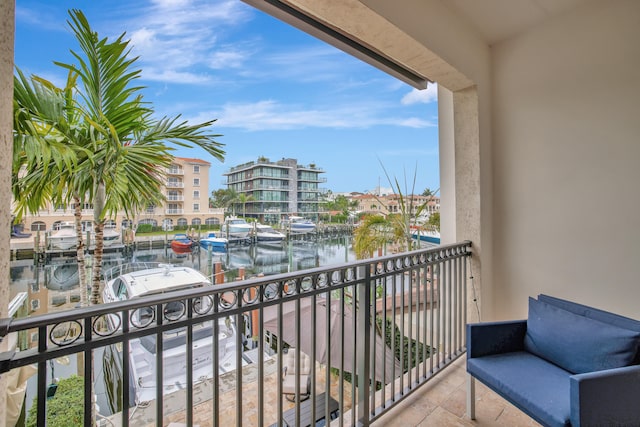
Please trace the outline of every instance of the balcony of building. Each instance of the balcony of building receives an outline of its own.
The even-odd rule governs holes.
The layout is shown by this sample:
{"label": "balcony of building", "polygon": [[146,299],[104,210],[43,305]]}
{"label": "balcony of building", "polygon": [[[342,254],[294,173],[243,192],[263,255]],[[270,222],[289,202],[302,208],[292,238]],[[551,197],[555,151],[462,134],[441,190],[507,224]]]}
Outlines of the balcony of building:
{"label": "balcony of building", "polygon": [[169,208],[165,209],[165,214],[168,215],[180,215],[184,214],[184,209],[182,208]]}
{"label": "balcony of building", "polygon": [[183,202],[184,200],[184,195],[180,194],[169,194],[166,196],[166,200],[170,202]]}
{"label": "balcony of building", "polygon": [[[472,2],[437,0],[413,1],[401,4],[379,0],[313,2],[305,0],[274,2],[247,0],[265,10],[281,4],[293,5],[292,11],[266,10],[287,21],[304,11],[303,23],[326,23],[333,32],[314,32],[324,39],[341,38],[349,52],[420,88],[428,81],[437,83],[442,235],[443,242],[473,240],[473,257],[467,260],[472,267],[478,307],[467,307],[467,321],[504,320],[527,317],[527,296],[548,293],[637,318],[639,264],[637,258],[640,235],[636,214],[640,205],[634,185],[640,181],[637,106],[640,82],[636,75],[640,66],[639,37],[640,2],[629,0],[602,2],[583,0],[562,0],[543,3],[531,0]],[[489,393],[479,395],[487,405],[478,405],[478,421],[471,423],[461,418],[459,358],[374,421],[380,425],[464,425],[509,426],[531,425],[532,421],[516,417],[513,409]],[[239,388],[192,424],[210,425],[228,410],[247,409],[233,403],[249,395]],[[267,424],[266,408],[281,409],[277,401],[270,407],[262,397],[246,406],[261,408],[262,418],[254,417],[244,425]],[[12,71],[11,36],[4,39],[7,64],[3,87],[10,88]],[[280,387],[280,377],[271,382],[263,381],[253,396],[265,396],[265,389]],[[160,423],[168,418],[158,408],[147,424]],[[11,89],[2,91],[6,111],[10,111]],[[10,182],[10,156],[3,171],[5,182]],[[183,389],[181,399],[191,404],[190,388]],[[10,141],[11,124],[4,123],[5,140]],[[191,422],[185,413],[172,422]],[[0,7],[12,15],[12,1]],[[120,424],[129,425],[128,417],[121,416]],[[126,340],[120,336],[108,338],[114,342]],[[41,331],[42,342],[47,340],[47,330]],[[101,345],[99,336],[88,345]],[[15,330],[21,323],[13,322],[8,329]],[[8,209],[2,213],[8,223]],[[11,151],[8,141],[4,153]]]}
{"label": "balcony of building", "polygon": [[184,169],[180,167],[171,167],[166,169],[166,174],[169,175],[183,176],[184,174]]}
{"label": "balcony of building", "polygon": [[[172,422],[203,426],[222,425],[272,425],[284,421],[297,426],[311,402],[326,402],[310,415],[314,419],[339,419],[348,424],[353,420],[366,424],[389,417],[425,387],[450,394],[458,385],[464,352],[467,307],[472,300],[470,272],[471,242],[457,244],[340,265],[156,295],[26,318],[1,320],[0,337],[16,343],[21,333],[31,336],[30,349],[0,354],[0,374],[35,363],[37,370],[38,425],[45,425],[50,361],[65,357],[84,360],[83,368],[77,367],[83,380],[85,425],[105,417],[93,403],[94,381],[106,355],[130,375],[120,375],[113,400],[121,410],[107,417],[109,425],[165,425]],[[140,366],[142,346],[151,356]],[[305,397],[299,401],[289,401],[291,394]],[[306,359],[309,367],[304,372],[300,366]],[[294,375],[293,388],[288,388],[290,375]]]}
{"label": "balcony of building", "polygon": [[167,189],[168,188],[184,188],[184,182],[182,181],[172,180],[168,180],[165,185]]}

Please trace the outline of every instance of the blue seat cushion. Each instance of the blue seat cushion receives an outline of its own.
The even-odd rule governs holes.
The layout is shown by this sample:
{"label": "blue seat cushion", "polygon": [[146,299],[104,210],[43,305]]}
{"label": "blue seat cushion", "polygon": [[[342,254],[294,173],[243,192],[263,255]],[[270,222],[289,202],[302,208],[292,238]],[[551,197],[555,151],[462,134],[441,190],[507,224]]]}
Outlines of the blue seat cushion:
{"label": "blue seat cushion", "polygon": [[470,374],[504,397],[517,407],[543,425],[560,427],[570,425],[570,374],[566,371],[553,364],[527,352],[519,351],[467,359],[467,369]]}
{"label": "blue seat cushion", "polygon": [[545,302],[529,298],[529,315],[527,321],[527,330],[524,341],[525,350],[541,357],[572,373],[585,373],[627,366],[634,362],[640,340],[640,332],[620,327],[571,312]]}

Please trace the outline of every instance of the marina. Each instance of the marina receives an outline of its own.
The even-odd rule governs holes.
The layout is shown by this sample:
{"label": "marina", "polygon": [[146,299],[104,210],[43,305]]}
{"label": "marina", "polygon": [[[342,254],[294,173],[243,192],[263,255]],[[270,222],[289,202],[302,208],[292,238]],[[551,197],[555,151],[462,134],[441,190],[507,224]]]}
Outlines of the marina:
{"label": "marina", "polygon": [[[356,260],[351,246],[352,238],[347,227],[327,228],[323,231],[293,238],[280,242],[255,242],[251,244],[229,244],[226,251],[218,251],[198,245],[182,250],[175,250],[164,236],[158,236],[154,239],[136,241],[129,251],[109,251],[104,254],[103,267],[105,282],[109,283],[109,270],[117,271],[125,265],[133,263],[158,263],[179,268],[192,268],[212,282],[231,282],[239,279],[283,273],[341,264]],[[11,297],[23,293],[30,314],[42,314],[79,307],[83,296],[73,250],[70,257],[59,256],[43,263],[31,258],[11,262]],[[121,404],[112,400],[123,374],[122,347],[113,346],[94,355],[94,371],[101,373],[96,379],[96,400],[100,415],[108,416],[117,411]],[[220,376],[232,375],[238,365],[235,348],[238,342],[245,343],[240,360],[243,371],[252,372],[252,360],[257,360],[255,342],[252,338],[251,319],[246,319],[242,328],[236,328],[235,318],[232,323],[220,323],[217,330],[234,332],[218,343],[219,360],[218,371]],[[152,372],[155,356],[149,350],[153,345],[144,345],[143,340],[131,340],[131,378],[141,378],[131,383],[144,384],[131,392],[131,403],[140,417],[149,416],[145,402],[152,401],[155,395]],[[180,379],[180,373],[165,372],[165,377],[175,379],[165,382],[167,396],[182,392],[184,381]],[[84,362],[79,355],[71,358],[71,366],[56,366],[56,374],[61,376],[63,372],[80,373]],[[195,390],[207,390],[211,373],[198,371],[194,365],[198,380]],[[26,406],[30,406],[36,389],[33,377],[28,384]],[[179,351],[172,356],[170,351],[166,351],[166,357],[185,358]],[[266,361],[272,360],[273,351],[265,353]],[[211,348],[211,338],[203,348]],[[167,361],[164,366],[178,364]],[[199,336],[194,328],[194,339]],[[264,366],[273,366],[274,360]],[[175,333],[178,342],[180,333]]]}
{"label": "marina", "polygon": [[[216,252],[196,245],[189,251],[176,251],[163,240],[142,241],[140,247],[153,247],[149,249],[136,249],[129,254],[122,251],[111,251],[105,254],[103,264],[107,283],[108,271],[132,263],[158,263],[193,269],[202,273],[203,277],[213,278],[217,271],[224,281],[232,281],[245,277],[274,274],[351,261],[356,259],[350,247],[351,236],[335,237],[331,232],[324,235],[316,235],[314,240],[291,240],[277,244],[230,245],[227,252]],[[82,297],[77,265],[75,261],[75,251],[71,251],[71,257],[56,257],[46,263],[36,262],[31,258],[15,260],[11,263],[11,298],[23,293],[29,314],[41,314],[72,309],[80,305]],[[112,347],[105,354],[101,353],[94,358],[95,371],[102,373],[96,380],[96,399],[101,414],[107,416],[118,408],[118,403],[110,401],[113,389],[118,387],[117,377],[122,375],[122,349]],[[235,331],[235,325],[222,323],[218,326],[220,331],[233,330],[232,334],[218,348],[221,355],[219,362],[220,373],[235,371],[235,333],[250,337],[251,330]],[[142,365],[152,365],[153,356],[139,339],[131,344],[131,354],[135,361],[132,376],[144,377]],[[81,372],[83,360],[71,357],[71,366],[61,366],[55,361],[55,374],[60,377]],[[155,393],[152,387],[137,389],[136,402],[148,401]],[[34,377],[28,383],[26,403],[29,408],[36,390]],[[250,357],[256,349],[242,352],[242,366],[252,365]],[[168,383],[167,393],[179,391],[181,380]],[[147,376],[141,383],[147,385],[154,380]],[[201,375],[203,381],[208,377],[205,373]]]}

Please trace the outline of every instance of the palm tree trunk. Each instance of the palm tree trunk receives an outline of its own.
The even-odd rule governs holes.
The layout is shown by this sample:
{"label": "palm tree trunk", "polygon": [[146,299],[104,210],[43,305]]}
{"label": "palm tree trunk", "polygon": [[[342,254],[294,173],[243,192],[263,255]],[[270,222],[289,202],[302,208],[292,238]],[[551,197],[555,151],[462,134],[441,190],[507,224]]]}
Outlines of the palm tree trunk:
{"label": "palm tree trunk", "polygon": [[101,280],[101,269],[103,256],[104,242],[104,221],[94,223],[95,241],[94,257],[91,296],[91,304],[100,304]]}
{"label": "palm tree trunk", "polygon": [[82,230],[82,207],[80,198],[75,194],[73,198],[75,204],[74,213],[75,226],[76,230],[77,244],[76,261],[77,259],[79,283],[81,296],[81,306],[87,306],[87,286],[85,266],[85,247]]}

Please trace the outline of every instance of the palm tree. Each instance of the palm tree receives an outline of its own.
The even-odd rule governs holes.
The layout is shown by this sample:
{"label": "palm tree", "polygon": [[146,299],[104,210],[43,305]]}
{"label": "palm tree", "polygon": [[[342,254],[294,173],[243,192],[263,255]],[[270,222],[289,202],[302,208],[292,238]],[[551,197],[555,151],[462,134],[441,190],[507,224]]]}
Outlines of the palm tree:
{"label": "palm tree", "polygon": [[374,253],[385,244],[393,240],[393,233],[389,222],[383,215],[371,214],[364,216],[359,226],[355,229],[354,234],[353,248],[357,258],[362,259],[373,257]]}
{"label": "palm tree", "polygon": [[17,68],[14,80],[14,133],[12,189],[16,206],[16,215],[19,219],[27,212],[35,213],[47,204],[66,205],[71,197],[75,203],[74,215],[76,226],[77,242],[76,253],[81,290],[81,304],[85,304],[87,299],[85,269],[79,267],[84,266],[84,244],[81,223],[81,204],[78,197],[64,185],[70,180],[80,157],[86,157],[87,153],[79,148],[83,145],[74,142],[87,140],[88,136],[74,105],[74,89],[77,75],[69,73],[65,88],[59,89],[46,80],[33,76],[29,79]]}
{"label": "palm tree", "polygon": [[246,217],[246,203],[250,201],[253,201],[254,199],[252,195],[247,195],[246,193],[242,193],[237,196],[237,201],[242,205],[243,211],[243,217],[247,218]]}
{"label": "palm tree", "polygon": [[[379,248],[386,242],[401,243],[409,251],[414,248],[411,226],[415,224],[416,220],[427,207],[428,201],[420,203],[414,193],[416,177],[415,171],[411,192],[403,191],[397,178],[391,179],[383,164],[381,163],[384,172],[393,191],[397,196],[399,212],[395,214],[389,214],[386,218],[380,215],[366,216],[354,233],[354,250],[359,258],[372,256],[375,250]],[[381,206],[385,204],[376,195],[376,197]],[[408,187],[405,182],[405,189]]]}
{"label": "palm tree", "polygon": [[[92,282],[91,304],[99,303],[99,296],[104,224],[107,218],[115,216],[121,210],[130,218],[150,203],[158,203],[164,200],[161,190],[164,179],[164,172],[172,163],[171,148],[164,143],[168,142],[187,147],[197,145],[216,158],[223,160],[224,152],[214,138],[218,136],[205,131],[215,120],[193,125],[179,120],[180,116],[156,120],[152,117],[153,111],[148,104],[143,103],[140,93],[141,87],[132,85],[141,73],[132,67],[137,58],[129,58],[128,41],[124,40],[124,33],[112,42],[101,38],[93,31],[84,15],[78,10],[71,10],[69,24],[79,43],[82,54],[71,51],[79,65],[56,63],[78,78],[79,86],[74,88],[80,96],[68,108],[74,111],[74,117],[80,117],[78,125],[82,130],[83,139],[70,135],[66,142],[81,154],[76,163],[61,173],[60,183],[50,195],[49,200],[59,199],[68,201],[71,194],[77,208],[86,202],[94,202],[95,259]],[[40,171],[32,170],[29,178],[35,179]],[[67,194],[66,199],[58,194]]]}

